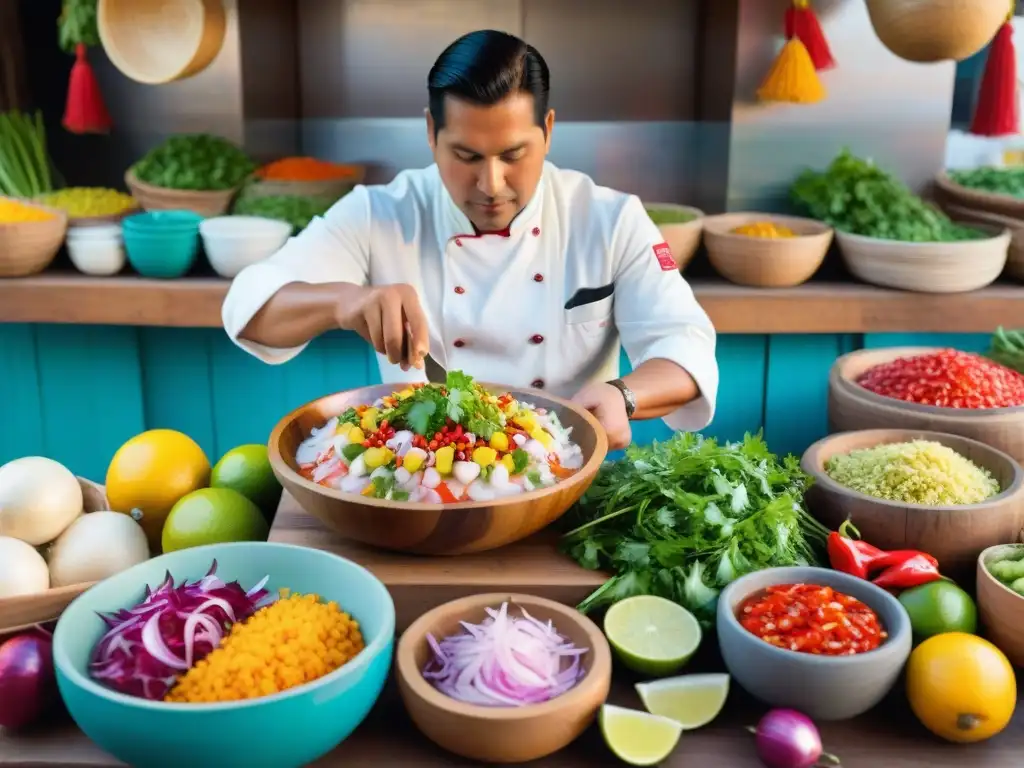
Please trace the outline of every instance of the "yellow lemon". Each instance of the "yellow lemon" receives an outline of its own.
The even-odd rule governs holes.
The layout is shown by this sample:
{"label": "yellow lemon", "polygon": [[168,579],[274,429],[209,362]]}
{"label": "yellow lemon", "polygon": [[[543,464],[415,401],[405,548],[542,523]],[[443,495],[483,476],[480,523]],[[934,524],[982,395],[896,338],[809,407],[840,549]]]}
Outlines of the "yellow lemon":
{"label": "yellow lemon", "polygon": [[168,429],[154,429],[142,433],[130,439],[115,454],[106,474],[106,490],[111,510],[132,515],[141,525],[155,552],[160,548],[163,526],[168,514],[177,501],[187,494],[209,485],[211,470],[210,462],[200,446],[184,433]]}
{"label": "yellow lemon", "polygon": [[998,648],[986,640],[971,634],[951,632],[933,636],[922,643],[912,652],[906,668],[906,690],[911,709],[925,727],[941,738],[958,743],[971,743],[985,740],[1001,732],[1012,719],[1017,699],[1015,673],[1009,661]]}

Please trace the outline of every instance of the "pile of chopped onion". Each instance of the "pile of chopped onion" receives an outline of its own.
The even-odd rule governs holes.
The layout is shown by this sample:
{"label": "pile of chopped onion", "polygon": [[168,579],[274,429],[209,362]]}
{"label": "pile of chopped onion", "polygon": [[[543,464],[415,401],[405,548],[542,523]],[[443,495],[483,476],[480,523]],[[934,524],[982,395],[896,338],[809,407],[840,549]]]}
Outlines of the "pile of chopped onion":
{"label": "pile of chopped onion", "polygon": [[265,587],[268,576],[247,592],[236,582],[226,583],[216,576],[217,564],[215,560],[207,575],[195,582],[175,586],[170,572],[156,591],[146,587],[146,596],[136,607],[101,616],[110,628],[95,646],[89,669],[93,678],[120,692],[150,700],[161,700],[180,676],[219,645],[222,638],[235,622],[242,621],[254,613],[269,594]]}
{"label": "pile of chopped onion", "polygon": [[522,609],[522,618],[509,616],[507,602],[498,610],[486,608],[488,616],[481,624],[461,623],[466,632],[437,641],[429,632],[427,638],[434,655],[422,673],[439,691],[461,702],[486,706],[521,706],[549,701],[572,688],[586,675],[579,658],[587,649],[577,648],[554,629],[552,623],[539,621]]}

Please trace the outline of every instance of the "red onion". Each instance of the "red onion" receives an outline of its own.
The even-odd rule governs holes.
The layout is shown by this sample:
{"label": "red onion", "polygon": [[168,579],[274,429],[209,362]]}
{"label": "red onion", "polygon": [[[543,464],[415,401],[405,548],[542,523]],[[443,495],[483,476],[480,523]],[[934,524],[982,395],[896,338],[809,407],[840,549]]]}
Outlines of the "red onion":
{"label": "red onion", "polygon": [[840,761],[834,756],[823,752],[821,739],[818,731],[812,720],[800,712],[790,709],[774,709],[765,714],[756,727],[748,729],[756,735],[756,748],[762,763],[769,768],[813,768],[822,758],[837,765]]}
{"label": "red onion", "polygon": [[0,644],[0,727],[16,730],[32,724],[49,706],[57,697],[52,655],[52,641],[48,634],[31,632],[13,637]]}
{"label": "red onion", "polygon": [[522,618],[509,616],[507,602],[498,610],[486,608],[488,616],[481,624],[461,623],[466,632],[448,637],[439,642],[429,632],[426,639],[435,654],[422,673],[443,693],[462,702],[486,706],[520,706],[547,701],[564,693],[576,685],[585,674],[579,659],[588,649],[577,648],[556,631],[551,622],[541,622],[522,610]]}
{"label": "red onion", "polygon": [[226,583],[216,576],[216,560],[206,576],[195,582],[176,586],[170,573],[156,590],[147,589],[146,596],[138,606],[101,617],[110,627],[97,644],[90,665],[91,677],[118,691],[151,700],[161,700],[180,675],[218,646],[232,624],[247,618],[256,611],[268,594],[264,587],[267,577],[247,592],[236,582]]}

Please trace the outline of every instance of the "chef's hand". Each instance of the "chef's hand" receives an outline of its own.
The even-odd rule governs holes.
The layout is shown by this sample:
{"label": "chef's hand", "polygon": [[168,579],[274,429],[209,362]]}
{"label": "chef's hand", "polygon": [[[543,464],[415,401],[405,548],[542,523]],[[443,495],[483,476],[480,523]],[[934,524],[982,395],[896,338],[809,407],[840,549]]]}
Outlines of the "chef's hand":
{"label": "chef's hand", "polygon": [[338,325],[343,329],[354,331],[370,343],[376,351],[386,356],[391,364],[400,364],[404,370],[424,367],[424,359],[429,350],[429,334],[427,321],[415,289],[407,283],[365,287],[353,292],[352,299],[339,306],[337,312]]}
{"label": "chef's hand", "polygon": [[601,382],[586,386],[573,397],[572,401],[591,412],[606,431],[610,450],[617,450],[627,447],[631,441],[631,427],[626,411],[626,406],[621,391],[612,385]]}

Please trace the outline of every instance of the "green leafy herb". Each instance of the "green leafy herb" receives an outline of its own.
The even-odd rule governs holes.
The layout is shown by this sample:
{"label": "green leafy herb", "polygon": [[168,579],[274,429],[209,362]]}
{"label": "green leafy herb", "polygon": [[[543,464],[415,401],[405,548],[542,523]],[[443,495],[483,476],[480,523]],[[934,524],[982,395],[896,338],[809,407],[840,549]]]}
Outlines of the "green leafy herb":
{"label": "green leafy herb", "polygon": [[97,10],[98,0],[64,0],[61,13],[58,22],[58,34],[60,47],[65,53],[73,54],[77,45],[81,43],[89,47],[95,47],[101,44],[98,28],[97,17]]}
{"label": "green leafy herb", "polygon": [[410,396],[382,415],[391,424],[403,424],[419,435],[429,436],[441,430],[449,419],[463,426],[466,431],[487,439],[504,428],[504,416],[496,404],[489,401],[490,393],[474,382],[472,378],[460,371],[453,371],[448,373],[444,387],[432,384],[419,388]]}
{"label": "green leafy herb", "polygon": [[255,164],[242,150],[226,139],[208,134],[180,134],[169,138],[149,152],[132,167],[139,181],[163,188],[187,190],[228,190],[239,186],[256,168]]}
{"label": "green leafy herb", "polygon": [[512,452],[511,456],[514,464],[512,474],[518,474],[524,471],[528,465],[530,460],[529,454],[523,448],[518,448]]}
{"label": "green leafy herb", "polygon": [[342,456],[349,462],[353,461],[367,449],[361,443],[351,443],[342,448]]}
{"label": "green leafy herb", "polygon": [[950,171],[949,178],[957,184],[972,189],[1019,198],[1024,198],[1024,168],[1012,168],[980,167],[979,168]]}
{"label": "green leafy herb", "polygon": [[879,168],[872,161],[854,157],[848,149],[844,149],[824,172],[805,170],[792,185],[791,195],[795,205],[812,217],[827,223],[843,232],[875,238],[911,242],[946,242],[988,238],[988,234],[954,223],[940,210],[913,193],[903,182]]}
{"label": "green leafy herb", "polygon": [[645,210],[653,223],[660,226],[662,225],[686,223],[695,219],[697,214],[672,208],[665,208],[649,207]]}
{"label": "green leafy herb", "polygon": [[1018,330],[1009,330],[999,327],[992,338],[987,356],[996,362],[1020,373],[1024,373],[1024,331]]}
{"label": "green leafy herb", "polygon": [[295,232],[305,229],[315,217],[324,215],[336,200],[316,196],[280,195],[256,196],[244,190],[231,211],[236,215],[245,215],[258,216],[280,220],[290,224]]}
{"label": "green leafy herb", "polygon": [[360,423],[360,418],[355,408],[350,407],[339,416],[339,424],[349,424],[357,427]]}
{"label": "green leafy herb", "polygon": [[563,549],[585,568],[608,570],[615,575],[578,606],[585,613],[637,594],[653,594],[671,599],[692,610],[705,625],[712,623],[719,590],[740,575],[768,567],[821,563],[828,531],[803,508],[803,495],[810,481],[793,455],[780,460],[769,451],[761,436],[746,435],[742,442],[725,444],[694,434],[679,433],[663,443],[629,447],[624,458],[604,466],[587,492],[566,518],[572,528],[563,538]]}
{"label": "green leafy herb", "polygon": [[409,498],[409,493],[399,488],[397,488],[393,476],[387,475],[379,475],[371,479],[372,497],[382,499],[397,501],[407,501]]}

